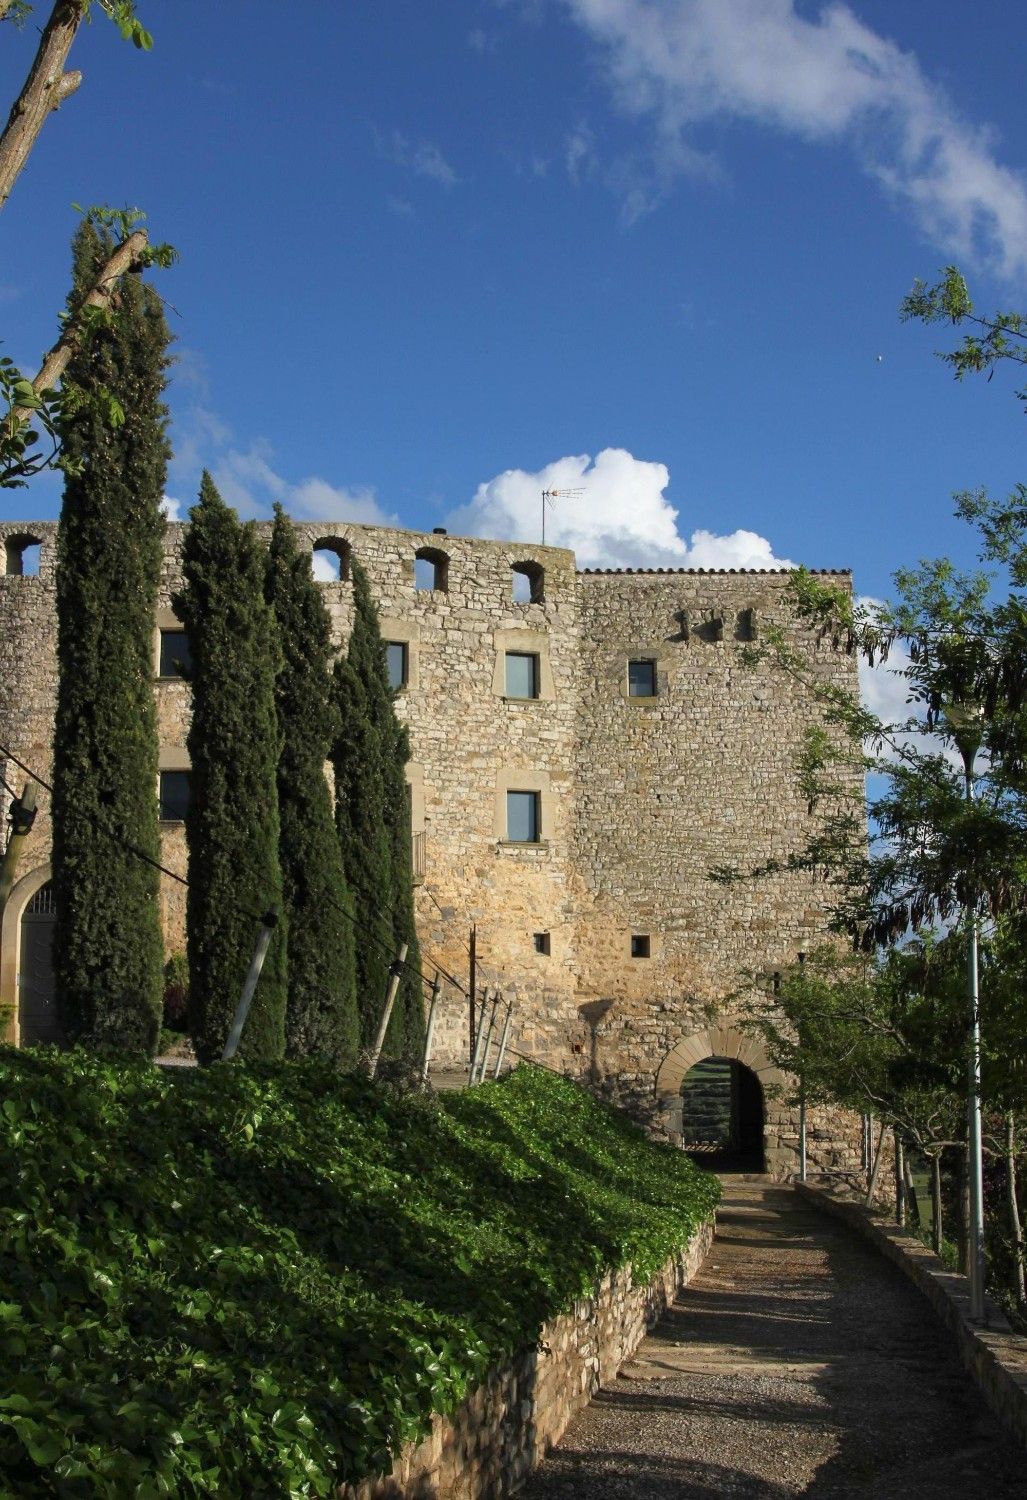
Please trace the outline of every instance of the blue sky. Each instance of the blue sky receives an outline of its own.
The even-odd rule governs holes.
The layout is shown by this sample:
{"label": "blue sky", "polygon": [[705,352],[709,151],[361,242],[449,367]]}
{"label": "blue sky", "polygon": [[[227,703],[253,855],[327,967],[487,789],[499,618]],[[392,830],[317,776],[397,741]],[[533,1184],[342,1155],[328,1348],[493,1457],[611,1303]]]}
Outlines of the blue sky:
{"label": "blue sky", "polygon": [[[1006,376],[958,387],[931,352],[947,334],[899,324],[897,306],[914,278],[960,263],[982,308],[1027,306],[1027,124],[1021,68],[1027,25],[1007,0],[821,3],[780,0],[376,0],[340,5],[318,0],[139,0],[155,49],[136,54],[100,16],[77,40],[71,62],[86,75],[80,91],[50,120],[1,220],[0,327],[6,351],[28,368],[53,338],[67,280],[73,202],[141,205],[182,260],[159,280],[177,339],[169,496],[187,506],[205,464],[240,510],[265,515],[276,498],[297,514],[538,537],[538,492],[545,481],[585,486],[584,499],[559,505],[547,526],[586,563],[730,565],[784,560],[853,568],[861,592],[883,595],[894,567],[945,550],[968,561],[971,540],[951,517],[951,491],[983,484],[1003,494],[1020,478],[1025,419]],[[0,499],[3,516],[56,515],[60,483],[51,479]],[[3,97],[13,98],[33,42],[5,26],[0,33]]]}

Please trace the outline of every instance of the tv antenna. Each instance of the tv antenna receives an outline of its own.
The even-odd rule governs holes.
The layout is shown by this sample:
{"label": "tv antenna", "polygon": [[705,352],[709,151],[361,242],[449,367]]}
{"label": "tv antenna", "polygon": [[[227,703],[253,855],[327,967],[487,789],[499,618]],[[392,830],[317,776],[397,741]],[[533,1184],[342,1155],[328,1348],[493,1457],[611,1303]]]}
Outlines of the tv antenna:
{"label": "tv antenna", "polygon": [[551,507],[557,498],[570,499],[578,499],[584,495],[585,489],[581,487],[575,488],[562,487],[543,490],[541,494],[542,506],[542,544],[545,545],[545,532],[546,510],[547,506]]}

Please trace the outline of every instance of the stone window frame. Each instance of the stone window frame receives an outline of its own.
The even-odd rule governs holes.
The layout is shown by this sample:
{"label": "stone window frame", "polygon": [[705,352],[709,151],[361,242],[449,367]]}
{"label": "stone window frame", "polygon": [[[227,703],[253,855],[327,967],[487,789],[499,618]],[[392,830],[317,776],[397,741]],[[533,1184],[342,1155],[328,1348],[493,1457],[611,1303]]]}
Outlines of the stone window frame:
{"label": "stone window frame", "polygon": [[338,578],[333,580],[315,580],[320,583],[347,583],[351,581],[351,565],[353,550],[351,542],[343,537],[329,535],[316,538],[311,544],[311,565],[313,569],[314,554],[318,552],[327,552],[332,554],[338,559]]}
{"label": "stone window frame", "polygon": [[[417,549],[414,554],[413,579],[415,593],[429,593],[436,592],[445,593],[449,591],[449,581],[450,555],[436,546],[427,545]],[[417,580],[417,562],[428,562],[433,568],[432,582],[430,586],[419,586]]]}
{"label": "stone window frame", "polygon": [[511,574],[511,595],[516,587],[515,578],[520,577],[528,581],[529,595],[527,599],[511,598],[514,605],[541,604],[545,603],[545,567],[533,559],[520,559],[510,564]]}
{"label": "stone window frame", "polygon": [[[510,703],[555,702],[556,694],[550,658],[550,640],[548,632],[516,627],[498,629],[494,634],[495,659],[492,687],[494,695]],[[506,691],[506,657],[507,653],[533,655],[537,657],[537,692],[535,698],[510,697]]]}
{"label": "stone window frame", "polygon": [[[395,693],[401,693],[407,689],[409,681],[409,646],[407,642],[392,640],[384,640],[383,643],[386,647],[387,673],[391,690]],[[389,654],[392,648],[397,648],[401,654],[401,663],[398,682],[392,680],[392,669],[389,663]]]}
{"label": "stone window frame", "polygon": [[420,686],[420,627],[418,622],[384,617],[380,619],[380,633],[384,644],[401,644],[406,646],[406,680],[403,686],[397,690],[398,694],[405,695],[418,690]]}
{"label": "stone window frame", "polygon": [[[192,772],[191,759],[186,746],[160,746],[158,753],[158,765],[157,786],[158,808],[160,801],[160,777],[163,772]],[[177,819],[160,819],[160,827],[168,829],[184,827],[184,821]]]}
{"label": "stone window frame", "polygon": [[[38,577],[42,569],[43,538],[31,532],[11,532],[4,537],[2,542],[4,563],[3,572],[6,577]],[[39,547],[38,565],[34,571],[25,572],[25,551]]]}
{"label": "stone window frame", "polygon": [[[523,849],[532,850],[546,847],[553,841],[555,804],[548,771],[528,767],[507,765],[497,770],[494,806],[494,835],[499,845],[506,849]],[[534,792],[538,798],[539,839],[532,842],[508,839],[507,834],[507,795],[509,791]]]}
{"label": "stone window frame", "polygon": [[[616,659],[615,676],[619,694],[625,704],[642,709],[659,706],[669,693],[670,669],[675,655],[662,644],[640,643],[629,643]],[[651,661],[654,665],[655,693],[650,696],[633,696],[629,690],[629,663],[634,661]]]}
{"label": "stone window frame", "polygon": [[177,674],[169,676],[161,676],[161,638],[164,633],[186,634],[185,625],[170,607],[162,607],[157,609],[153,633],[153,670],[156,683],[176,683],[188,686],[187,679]]}

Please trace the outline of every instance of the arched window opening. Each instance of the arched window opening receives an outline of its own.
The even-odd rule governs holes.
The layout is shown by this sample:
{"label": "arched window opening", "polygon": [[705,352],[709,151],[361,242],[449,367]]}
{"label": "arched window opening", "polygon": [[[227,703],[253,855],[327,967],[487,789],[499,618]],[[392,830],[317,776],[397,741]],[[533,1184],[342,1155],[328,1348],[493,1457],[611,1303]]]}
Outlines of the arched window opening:
{"label": "arched window opening", "polygon": [[315,580],[322,582],[344,582],[350,579],[351,545],[343,539],[329,537],[315,541],[312,548],[312,569]]}
{"label": "arched window opening", "polygon": [[762,1087],[755,1073],[737,1060],[721,1057],[709,1057],[694,1065],[684,1077],[681,1092],[681,1135],[683,1148],[712,1169],[764,1171],[764,1136],[765,1110]]}
{"label": "arched window opening", "polygon": [[449,558],[447,554],[436,548],[426,547],[418,550],[415,555],[415,590],[420,591],[448,591],[448,576]]}
{"label": "arched window opening", "polygon": [[8,576],[34,576],[39,574],[41,548],[41,543],[39,538],[26,534],[8,536],[4,542],[6,562],[5,571]]}
{"label": "arched window opening", "polygon": [[534,562],[526,561],[511,564],[513,601],[517,603],[542,603],[544,599],[544,567]]}

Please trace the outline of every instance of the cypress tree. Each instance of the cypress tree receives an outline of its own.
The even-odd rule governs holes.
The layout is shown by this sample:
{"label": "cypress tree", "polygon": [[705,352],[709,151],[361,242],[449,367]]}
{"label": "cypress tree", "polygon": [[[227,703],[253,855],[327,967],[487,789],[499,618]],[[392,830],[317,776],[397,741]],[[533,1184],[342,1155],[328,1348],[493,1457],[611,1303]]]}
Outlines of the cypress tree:
{"label": "cypress tree", "polygon": [[281,748],[277,777],[280,821],[280,855],[285,913],[288,921],[287,966],[286,1051],[289,1056],[320,1055],[346,1067],[355,1062],[360,1040],[356,1000],[354,927],[340,844],[335,829],[331,796],[324,769],[337,735],[337,709],[332,691],[330,618],[312,575],[310,557],[299,553],[293,528],[281,507],[276,505],[269,555],[266,596],[275,613],[284,661],[275,686]]}
{"label": "cypress tree", "polygon": [[416,1055],[423,1034],[423,1007],[419,975],[420,957],[414,921],[410,860],[409,805],[404,770],[409,754],[407,733],[396,719],[377,613],[363,568],[355,560],[351,565],[354,596],[354,616],[347,656],[337,663],[335,674],[336,697],[339,709],[339,734],[334,753],[337,827],[357,919],[357,980],[362,1044],[369,1047],[375,1039],[385,999],[390,961],[403,941],[408,944],[408,969],[404,971],[384,1048],[385,1056]]}
{"label": "cypress tree", "polygon": [[[59,672],[54,746],[53,877],[58,911],[54,957],[59,1007],[67,1036],[90,1047],[152,1052],[160,1027],[163,986],[157,871],[127,847],[156,859],[159,855],[157,726],[153,690],[153,635],[165,521],[160,509],[169,452],[164,392],[170,338],[158,296],[138,275],[127,275],[112,302],[110,315],[74,354],[65,376],[60,430],[69,464],[58,533],[57,602]],[[108,233],[86,220],[73,239],[73,312],[114,247]],[[124,415],[119,426],[111,422],[115,402]]]}
{"label": "cypress tree", "polygon": [[[191,762],[191,797],[185,820],[190,862],[187,920],[191,1024],[200,1062],[216,1061],[223,1050],[256,943],[259,915],[270,908],[282,909],[277,782],[279,735],[274,689],[281,654],[273,614],[265,598],[267,554],[252,522],[244,525],[222,500],[209,475],[205,472],[183,549],[184,588],[173,601],[190,639],[193,701],[188,743]],[[287,927],[282,917],[271,942],[238,1053],[249,1059],[273,1059],[283,1056],[285,1037]]]}

